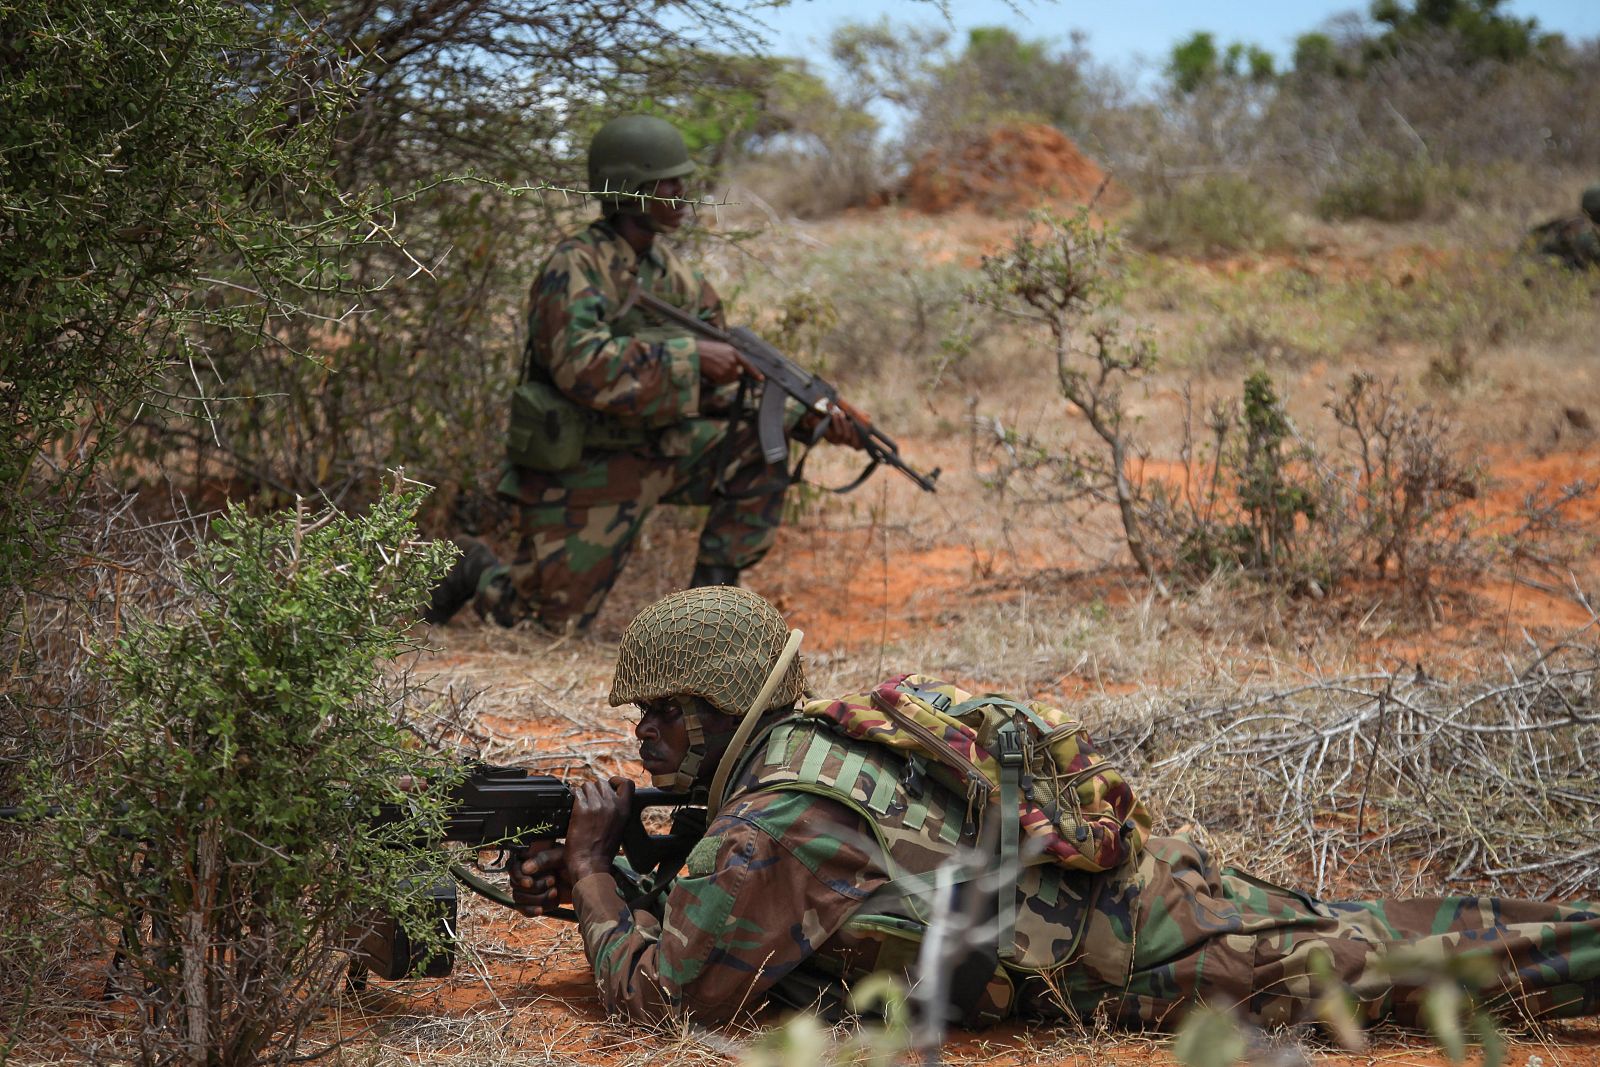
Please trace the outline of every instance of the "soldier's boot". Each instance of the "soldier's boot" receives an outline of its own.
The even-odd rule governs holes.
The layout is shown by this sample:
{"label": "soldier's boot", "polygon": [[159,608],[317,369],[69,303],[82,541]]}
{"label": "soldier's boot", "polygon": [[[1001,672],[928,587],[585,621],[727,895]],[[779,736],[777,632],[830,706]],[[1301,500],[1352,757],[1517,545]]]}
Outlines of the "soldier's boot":
{"label": "soldier's boot", "polygon": [[690,579],[689,588],[698,588],[716,586],[739,586],[740,569],[729,565],[697,563]]}
{"label": "soldier's boot", "polygon": [[475,593],[474,607],[480,618],[485,620],[492,619],[502,628],[512,628],[528,614],[528,606],[523,604],[515,591],[508,568],[496,567],[499,573],[488,575],[480,581],[480,587]]}
{"label": "soldier's boot", "polygon": [[456,543],[462,548],[462,555],[432,592],[430,606],[422,613],[424,621],[436,625],[445,623],[476,595],[479,583],[485,571],[500,564],[498,557],[486,544],[474,538],[459,538]]}

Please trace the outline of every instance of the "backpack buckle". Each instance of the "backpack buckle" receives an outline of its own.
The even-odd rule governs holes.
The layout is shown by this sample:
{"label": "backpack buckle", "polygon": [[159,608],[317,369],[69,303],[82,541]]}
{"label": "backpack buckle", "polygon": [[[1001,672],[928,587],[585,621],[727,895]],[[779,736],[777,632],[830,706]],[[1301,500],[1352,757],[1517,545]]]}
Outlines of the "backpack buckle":
{"label": "backpack buckle", "polygon": [[996,736],[997,746],[996,757],[1002,766],[1011,767],[1020,767],[1024,761],[1024,748],[1022,735],[1014,723],[1008,723],[1001,727]]}

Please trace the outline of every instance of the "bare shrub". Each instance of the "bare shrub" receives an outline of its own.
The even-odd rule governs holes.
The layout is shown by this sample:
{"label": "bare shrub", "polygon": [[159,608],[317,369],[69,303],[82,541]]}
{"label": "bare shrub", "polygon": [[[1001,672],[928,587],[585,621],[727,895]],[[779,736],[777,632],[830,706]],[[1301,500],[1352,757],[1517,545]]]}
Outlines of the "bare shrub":
{"label": "bare shrub", "polygon": [[1349,473],[1329,479],[1335,493],[1330,500],[1343,556],[1350,566],[1371,567],[1372,577],[1383,579],[1392,575],[1423,601],[1434,591],[1437,573],[1457,578],[1472,576],[1486,565],[1487,554],[1458,505],[1477,496],[1482,473],[1459,456],[1451,422],[1427,406],[1411,407],[1401,399],[1397,378],[1384,381],[1358,372],[1326,404],[1340,428],[1334,470]]}
{"label": "bare shrub", "polygon": [[1396,581],[1407,601],[1429,610],[1442,578],[1469,579],[1486,567],[1492,547],[1477,537],[1459,505],[1477,495],[1480,474],[1459,457],[1452,424],[1428,407],[1407,404],[1396,379],[1381,381],[1359,372],[1334,391],[1327,404],[1340,430],[1334,441],[1323,448],[1294,431],[1268,378],[1259,373],[1246,380],[1243,405],[1213,404],[1206,414],[1207,440],[1196,443],[1191,402],[1185,419],[1181,469],[1175,481],[1150,487],[1146,493],[1173,566],[1197,579],[1219,568],[1236,567],[1291,592],[1322,595],[1353,576]]}
{"label": "bare shrub", "polygon": [[1132,426],[1122,395],[1123,386],[1140,380],[1155,365],[1155,345],[1144,334],[1125,336],[1113,313],[1117,296],[1113,271],[1120,244],[1115,232],[1092,223],[1086,206],[1067,219],[1035,212],[1002,253],[983,257],[980,281],[969,290],[970,301],[1044,332],[1050,341],[1057,384],[1062,396],[1083,416],[1105,449],[1104,457],[1086,453],[1068,461],[1083,495],[1112,500],[1118,510],[1127,546],[1141,572],[1160,584],[1156,563],[1146,547],[1138,495],[1128,468],[1134,453]]}
{"label": "bare shrub", "polygon": [[[37,779],[43,774],[66,786],[93,790],[93,766],[105,753],[104,722],[111,704],[97,661],[96,635],[116,635],[134,604],[165,595],[164,561],[172,561],[191,530],[188,524],[146,525],[132,514],[134,498],[95,483],[85,487],[75,506],[56,520],[63,544],[72,550],[49,575],[19,597],[13,624],[0,631],[0,656],[9,668],[0,691],[0,806],[28,811],[41,800]],[[0,940],[0,1026],[16,1037],[34,1034],[37,1021],[67,1004],[82,1007],[80,961],[104,955],[101,931],[60,908],[56,890],[64,860],[37,820],[0,820]]]}
{"label": "bare shrub", "polygon": [[1397,379],[1380,384],[1367,375],[1354,375],[1328,404],[1341,431],[1333,445],[1322,449],[1296,431],[1267,373],[1248,376],[1239,403],[1213,403],[1204,416],[1205,437],[1198,435],[1192,396],[1186,402],[1177,470],[1134,478],[1129,461],[1144,457],[1122,399],[1122,389],[1147,375],[1154,353],[1147,340],[1122,341],[1110,311],[1114,304],[1114,236],[1092,227],[1082,212],[1075,220],[1035,219],[1001,255],[987,257],[972,299],[1046,334],[1052,342],[1059,389],[1097,436],[1100,452],[1051,446],[993,424],[979,480],[1002,499],[1020,489],[1032,499],[1074,505],[1101,503],[1116,507],[1127,547],[1139,569],[1159,586],[1168,576],[1194,583],[1224,569],[1238,569],[1281,590],[1320,596],[1351,576],[1393,577],[1411,601],[1431,609],[1440,571],[1467,578],[1485,565],[1488,550],[1476,540],[1457,507],[1476,494],[1477,473],[1455,455],[1450,424],[1427,408],[1404,404]]}

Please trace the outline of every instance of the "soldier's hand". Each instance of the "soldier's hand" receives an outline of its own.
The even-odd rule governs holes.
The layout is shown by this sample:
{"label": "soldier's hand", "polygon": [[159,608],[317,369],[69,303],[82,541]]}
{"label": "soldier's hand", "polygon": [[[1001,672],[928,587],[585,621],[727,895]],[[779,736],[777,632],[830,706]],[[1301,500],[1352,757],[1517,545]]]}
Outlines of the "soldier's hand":
{"label": "soldier's hand", "polygon": [[701,338],[697,343],[700,362],[700,372],[703,379],[714,384],[724,384],[736,381],[744,371],[744,365],[733,346],[725,343]]}
{"label": "soldier's hand", "polygon": [[829,413],[828,424],[822,437],[830,443],[860,449],[864,444],[857,425],[870,426],[870,419],[865,413],[841,400],[837,402]]}
{"label": "soldier's hand", "polygon": [[566,843],[565,872],[571,884],[575,884],[591,874],[609,870],[619,847],[631,810],[635,784],[627,778],[614,776],[607,782],[590,782],[576,788]]}
{"label": "soldier's hand", "polygon": [[565,877],[565,849],[560,843],[536,842],[516,856],[510,867],[510,880],[513,897],[522,915],[537,916],[550,913],[563,904],[570,902],[570,884]]}

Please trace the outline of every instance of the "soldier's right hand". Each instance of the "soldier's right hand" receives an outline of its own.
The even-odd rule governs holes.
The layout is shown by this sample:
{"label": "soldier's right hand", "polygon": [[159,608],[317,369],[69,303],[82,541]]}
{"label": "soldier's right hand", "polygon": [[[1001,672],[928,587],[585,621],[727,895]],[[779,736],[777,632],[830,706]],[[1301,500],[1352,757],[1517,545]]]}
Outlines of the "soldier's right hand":
{"label": "soldier's right hand", "polygon": [[570,887],[564,873],[565,846],[559,843],[536,842],[516,856],[510,867],[510,880],[513,898],[522,914],[534,917],[552,912],[558,907],[571,901]]}
{"label": "soldier's right hand", "polygon": [[724,384],[736,381],[744,371],[744,365],[733,345],[707,339],[700,339],[697,343],[699,356],[701,377],[712,384]]}

